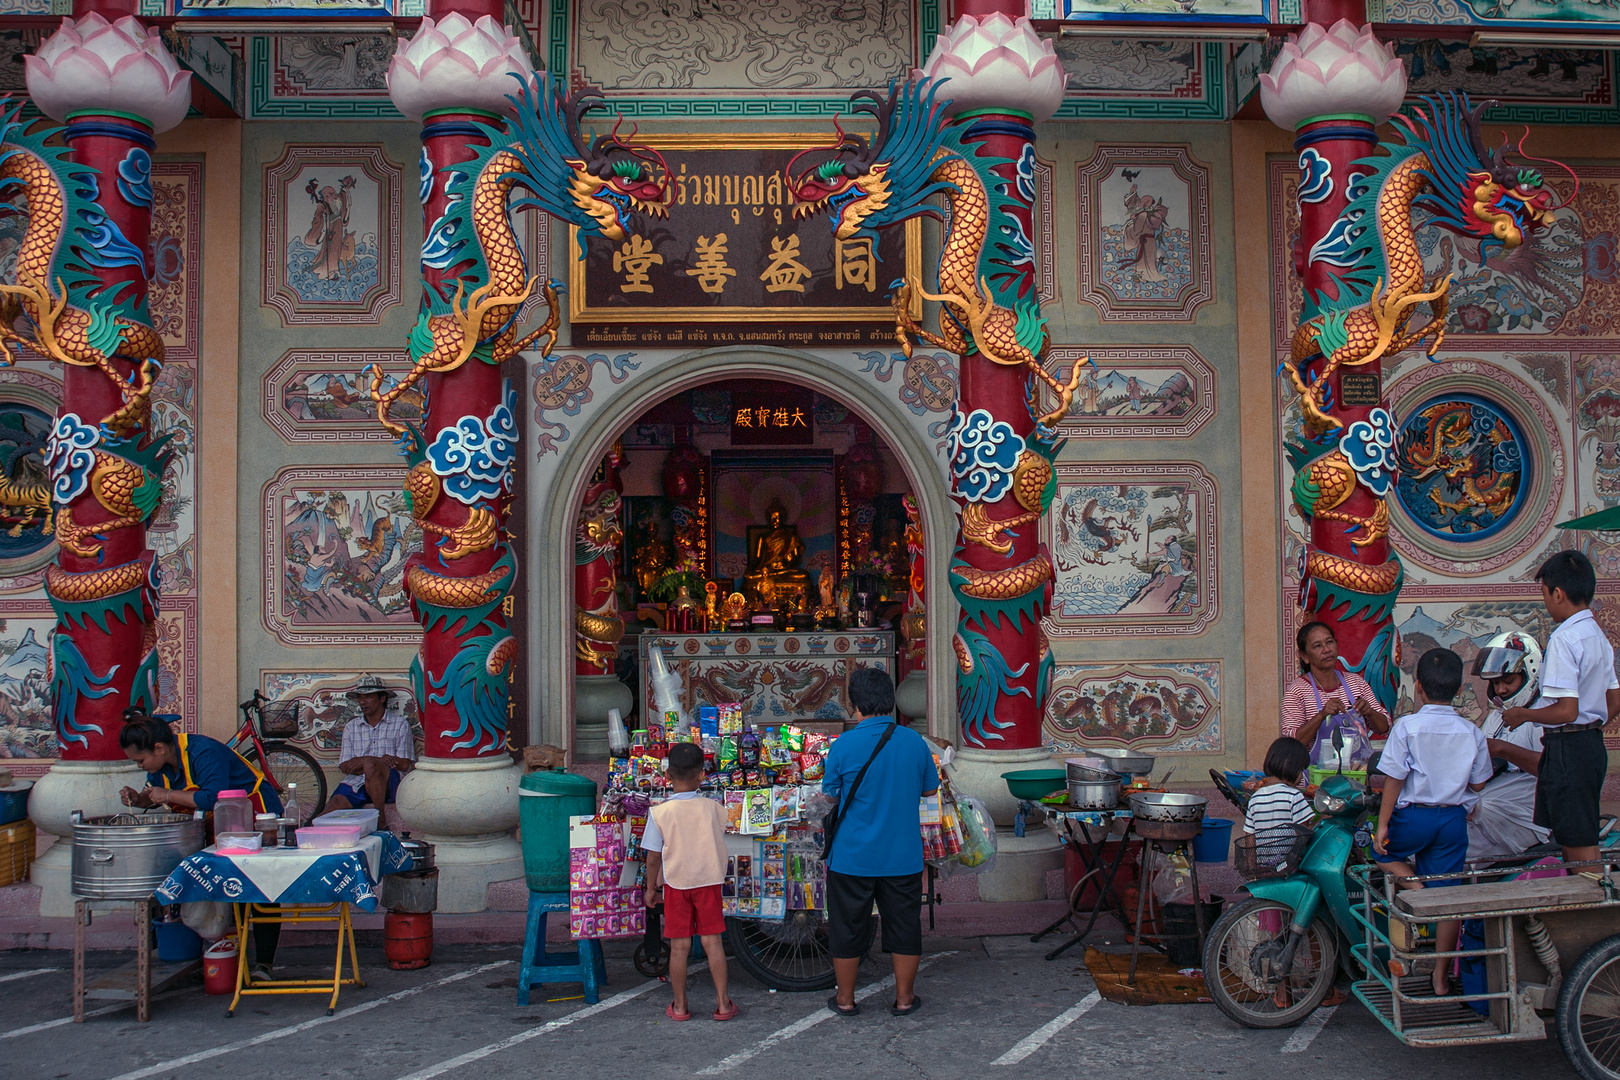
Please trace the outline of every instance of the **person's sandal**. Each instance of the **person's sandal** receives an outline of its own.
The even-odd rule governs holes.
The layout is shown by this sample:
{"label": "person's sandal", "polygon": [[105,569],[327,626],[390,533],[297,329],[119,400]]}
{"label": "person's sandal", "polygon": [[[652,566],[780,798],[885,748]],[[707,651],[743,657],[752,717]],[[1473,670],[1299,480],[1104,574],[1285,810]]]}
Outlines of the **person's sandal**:
{"label": "person's sandal", "polygon": [[732,1020],[740,1014],[740,1006],[734,1001],[732,1001],[728,1010],[722,1012],[717,1010],[713,1014],[712,1019],[717,1022],[722,1022]]}
{"label": "person's sandal", "polygon": [[673,1001],[666,1006],[666,1015],[671,1021],[682,1022],[690,1021],[692,1018],[690,1011],[683,1013],[677,1013],[674,1008]]}
{"label": "person's sandal", "polygon": [[914,995],[913,1000],[907,1007],[901,1007],[897,1004],[892,1004],[889,1008],[891,1015],[897,1016],[908,1016],[913,1014],[919,1010],[923,1004],[923,1000],[920,996]]}
{"label": "person's sandal", "polygon": [[853,1004],[847,1007],[840,1005],[836,994],[827,999],[827,1008],[834,1013],[843,1017],[853,1017],[859,1013],[860,1009],[859,1004]]}

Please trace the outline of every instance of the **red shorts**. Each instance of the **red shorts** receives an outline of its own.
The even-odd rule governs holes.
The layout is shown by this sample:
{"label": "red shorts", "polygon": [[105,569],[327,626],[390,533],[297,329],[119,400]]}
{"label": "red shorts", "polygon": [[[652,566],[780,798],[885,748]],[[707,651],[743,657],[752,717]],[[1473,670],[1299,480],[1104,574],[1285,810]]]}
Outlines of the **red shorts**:
{"label": "red shorts", "polygon": [[690,937],[695,934],[700,936],[719,935],[725,931],[721,891],[723,887],[719,883],[694,889],[679,889],[664,885],[664,906],[663,929],[665,937],[671,939]]}

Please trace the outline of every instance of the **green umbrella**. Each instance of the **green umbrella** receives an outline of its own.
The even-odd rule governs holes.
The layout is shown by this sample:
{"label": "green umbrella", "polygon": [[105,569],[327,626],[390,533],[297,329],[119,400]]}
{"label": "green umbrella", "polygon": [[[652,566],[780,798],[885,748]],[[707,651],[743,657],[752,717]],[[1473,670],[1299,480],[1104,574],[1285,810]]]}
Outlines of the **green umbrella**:
{"label": "green umbrella", "polygon": [[1556,527],[1562,529],[1576,529],[1594,531],[1620,531],[1620,506],[1614,506],[1569,521],[1558,523]]}

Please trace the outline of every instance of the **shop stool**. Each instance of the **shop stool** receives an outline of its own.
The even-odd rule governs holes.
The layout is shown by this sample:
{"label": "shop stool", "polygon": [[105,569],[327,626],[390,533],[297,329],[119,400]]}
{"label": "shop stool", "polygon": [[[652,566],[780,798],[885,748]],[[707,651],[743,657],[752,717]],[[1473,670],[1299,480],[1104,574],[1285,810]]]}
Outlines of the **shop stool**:
{"label": "shop stool", "polygon": [[567,917],[569,910],[569,893],[530,891],[525,937],[519,977],[517,1005],[528,1006],[531,987],[549,983],[580,982],[587,1004],[597,1004],[599,997],[599,986],[606,983],[604,955],[598,940],[580,939],[574,952],[548,952],[546,948],[547,914],[557,911]]}

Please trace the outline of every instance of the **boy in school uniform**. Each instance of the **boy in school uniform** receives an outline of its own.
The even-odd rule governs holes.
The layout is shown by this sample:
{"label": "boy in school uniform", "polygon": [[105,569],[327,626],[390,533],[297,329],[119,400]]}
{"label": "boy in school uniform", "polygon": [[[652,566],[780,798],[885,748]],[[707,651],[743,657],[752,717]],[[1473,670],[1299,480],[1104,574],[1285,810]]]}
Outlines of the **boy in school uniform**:
{"label": "boy in school uniform", "polygon": [[[1415,697],[1421,709],[1395,721],[1377,768],[1385,777],[1372,857],[1404,888],[1422,888],[1425,884],[1403,880],[1412,876],[1457,873],[1464,868],[1468,844],[1467,815],[1492,773],[1485,737],[1478,727],[1459,714],[1450,704],[1462,686],[1462,660],[1449,650],[1436,647],[1418,659]],[[1438,923],[1437,948],[1441,953],[1456,949],[1461,924],[1454,920]],[[1436,996],[1449,995],[1449,963],[1438,964],[1432,976]],[[1437,881],[1429,887],[1456,884],[1452,881]]]}
{"label": "boy in school uniform", "polygon": [[1599,859],[1599,803],[1608,763],[1602,728],[1620,708],[1620,681],[1615,680],[1613,648],[1589,611],[1597,580],[1589,559],[1579,551],[1567,550],[1550,557],[1537,572],[1545,606],[1558,625],[1548,639],[1541,675],[1541,698],[1534,706],[1510,708],[1503,713],[1503,722],[1514,730],[1526,723],[1541,725],[1543,746],[1537,784],[1534,823],[1549,830],[1562,847],[1566,863]]}
{"label": "boy in school uniform", "polygon": [[669,747],[667,776],[675,795],[651,809],[641,843],[647,855],[645,897],[648,908],[656,905],[659,888],[663,887],[665,909],[664,930],[670,946],[669,979],[674,999],[665,1009],[672,1021],[690,1021],[686,981],[692,935],[699,935],[716,991],[715,1021],[729,1021],[738,1015],[739,1007],[729,998],[727,972],[722,935],[725,929],[721,893],[728,861],[721,804],[698,793],[705,772],[702,748],[694,743],[677,743]]}

